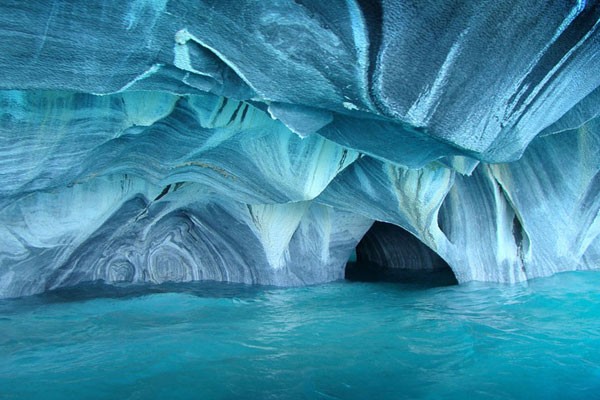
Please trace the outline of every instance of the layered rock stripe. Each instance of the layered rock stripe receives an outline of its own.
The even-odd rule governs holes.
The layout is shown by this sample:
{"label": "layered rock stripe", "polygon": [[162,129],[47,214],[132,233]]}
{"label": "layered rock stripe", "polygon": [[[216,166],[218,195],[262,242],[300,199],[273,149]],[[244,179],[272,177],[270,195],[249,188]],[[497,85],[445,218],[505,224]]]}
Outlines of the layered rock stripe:
{"label": "layered rock stripe", "polygon": [[[212,280],[289,286],[341,280],[347,259],[374,221],[394,224],[421,241],[451,267],[458,281],[516,282],[564,271],[600,267],[600,177],[600,4],[596,1],[358,1],[195,1],[143,0],[112,2],[14,0],[0,3],[0,297],[17,297],[86,281],[149,282]],[[408,251],[381,237],[388,260],[399,260]],[[423,264],[430,263],[431,255],[419,249]]]}

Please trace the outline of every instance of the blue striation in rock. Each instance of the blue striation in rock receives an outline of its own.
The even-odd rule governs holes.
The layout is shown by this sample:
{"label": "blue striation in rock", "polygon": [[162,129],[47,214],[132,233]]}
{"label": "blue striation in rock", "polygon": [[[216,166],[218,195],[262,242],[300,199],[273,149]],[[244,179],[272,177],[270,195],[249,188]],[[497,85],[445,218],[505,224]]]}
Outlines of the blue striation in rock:
{"label": "blue striation in rock", "polygon": [[[15,297],[91,280],[111,282],[150,282],[212,280],[280,285],[300,285],[342,279],[346,260],[375,220],[397,225],[402,230],[382,229],[371,234],[388,267],[411,253],[410,266],[429,265],[438,255],[451,267],[459,282],[474,280],[515,282],[563,271],[600,268],[600,3],[594,1],[439,2],[431,0],[235,1],[138,0],[111,2],[9,0],[0,3],[0,297]],[[393,232],[408,232],[436,254],[407,240],[405,249]]]}

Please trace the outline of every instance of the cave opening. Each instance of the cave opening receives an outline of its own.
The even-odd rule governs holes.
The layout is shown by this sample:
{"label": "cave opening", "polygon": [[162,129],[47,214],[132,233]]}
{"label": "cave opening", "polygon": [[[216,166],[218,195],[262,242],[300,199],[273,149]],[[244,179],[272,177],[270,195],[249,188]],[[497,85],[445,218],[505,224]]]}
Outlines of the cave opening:
{"label": "cave opening", "polygon": [[449,265],[436,253],[409,232],[395,225],[382,222],[375,222],[356,247],[345,268],[345,279],[349,281],[362,282],[392,282],[422,285],[430,287],[455,285],[459,283]]}

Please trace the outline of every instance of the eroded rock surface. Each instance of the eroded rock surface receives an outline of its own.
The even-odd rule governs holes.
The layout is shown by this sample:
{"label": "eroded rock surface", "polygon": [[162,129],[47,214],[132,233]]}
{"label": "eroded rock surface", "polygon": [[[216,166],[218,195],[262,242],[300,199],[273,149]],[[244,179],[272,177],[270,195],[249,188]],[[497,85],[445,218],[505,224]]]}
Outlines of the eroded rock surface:
{"label": "eroded rock surface", "polygon": [[20,296],[90,280],[113,282],[148,282],[212,280],[281,285],[300,285],[342,279],[347,259],[373,221],[392,223],[413,235],[450,265],[459,282],[474,280],[516,282],[566,270],[600,268],[600,3],[593,1],[444,2],[407,0],[357,1],[201,1],[137,0],[120,2],[14,1],[0,3],[0,297]]}

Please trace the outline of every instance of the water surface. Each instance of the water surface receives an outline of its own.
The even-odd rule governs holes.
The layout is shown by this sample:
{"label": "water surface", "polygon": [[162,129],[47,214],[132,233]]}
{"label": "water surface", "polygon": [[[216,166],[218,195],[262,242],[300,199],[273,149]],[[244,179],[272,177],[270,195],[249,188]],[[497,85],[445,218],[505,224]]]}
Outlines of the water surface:
{"label": "water surface", "polygon": [[417,398],[432,399],[589,399],[600,398],[600,272],[578,272],[559,275],[516,286],[484,284],[438,287],[417,284],[340,282],[302,288],[280,289],[221,284],[161,285],[150,288],[124,287],[111,289],[101,285],[91,285],[22,299],[0,301],[0,398],[15,399],[389,399]]}

